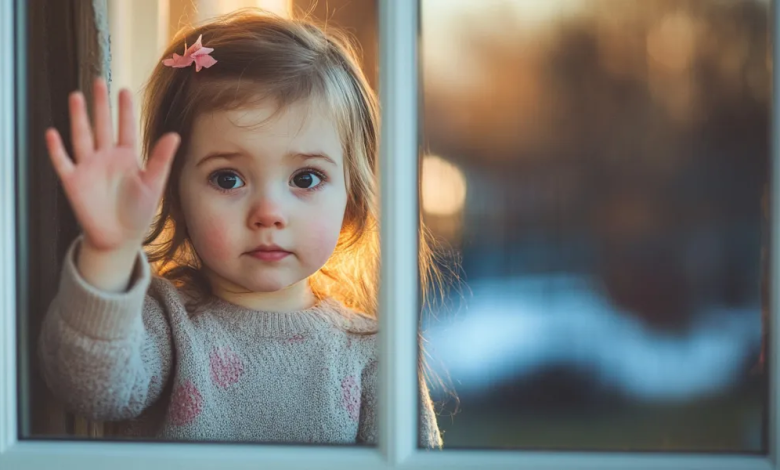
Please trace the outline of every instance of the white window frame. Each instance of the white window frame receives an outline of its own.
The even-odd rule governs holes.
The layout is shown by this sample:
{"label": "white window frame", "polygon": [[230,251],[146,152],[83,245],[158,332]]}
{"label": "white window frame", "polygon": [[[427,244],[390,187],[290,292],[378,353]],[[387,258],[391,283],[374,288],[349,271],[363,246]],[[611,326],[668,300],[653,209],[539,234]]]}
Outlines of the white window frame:
{"label": "white window frame", "polygon": [[[418,0],[380,0],[381,97],[383,118],[381,155],[382,235],[383,246],[380,343],[382,388],[380,444],[378,448],[253,445],[227,444],[77,442],[20,440],[17,434],[16,273],[15,207],[16,203],[15,153],[24,147],[16,147],[16,133],[25,126],[15,123],[16,91],[19,67],[26,61],[15,59],[15,26],[24,28],[24,21],[15,24],[15,15],[22,19],[24,0],[0,0],[0,261],[0,468],[19,470],[47,468],[86,470],[110,468],[114,470],[143,468],[148,470],[175,468],[199,469],[290,468],[497,468],[625,470],[637,469],[778,470],[777,380],[780,375],[778,348],[778,298],[773,290],[771,297],[770,399],[769,454],[765,456],[702,454],[587,452],[549,452],[466,450],[424,451],[417,449],[416,327],[417,295],[417,202],[416,194],[418,118]],[[772,95],[772,179],[780,182],[778,115],[779,95]],[[772,232],[775,240],[780,232],[780,185],[774,184],[772,192]],[[780,249],[774,249],[771,261],[772,278],[779,279]],[[777,44],[778,10],[771,8],[773,44]],[[774,63],[778,61],[778,47],[773,47]],[[780,78],[775,73],[773,89]]]}

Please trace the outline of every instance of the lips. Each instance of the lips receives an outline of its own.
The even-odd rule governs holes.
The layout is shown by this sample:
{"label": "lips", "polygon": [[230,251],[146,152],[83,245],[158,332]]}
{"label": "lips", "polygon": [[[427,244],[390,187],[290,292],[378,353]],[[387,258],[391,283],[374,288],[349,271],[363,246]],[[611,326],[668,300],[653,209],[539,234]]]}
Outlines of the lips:
{"label": "lips", "polygon": [[262,245],[247,253],[254,258],[264,261],[278,261],[283,259],[290,255],[291,253],[276,245]]}

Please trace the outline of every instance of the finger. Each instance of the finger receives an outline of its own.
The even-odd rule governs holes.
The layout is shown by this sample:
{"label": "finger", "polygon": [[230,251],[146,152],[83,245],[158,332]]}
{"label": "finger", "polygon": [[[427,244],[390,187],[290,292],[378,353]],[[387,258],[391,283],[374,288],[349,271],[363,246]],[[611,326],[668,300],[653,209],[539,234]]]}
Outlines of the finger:
{"label": "finger", "polygon": [[119,126],[118,145],[130,148],[135,150],[136,127],[131,94],[128,89],[122,89],[119,94]]}
{"label": "finger", "polygon": [[157,193],[159,194],[165,185],[170,171],[170,167],[180,143],[180,138],[178,134],[174,133],[168,133],[159,139],[152,151],[143,175],[144,182]]}
{"label": "finger", "polygon": [[65,150],[60,136],[57,130],[53,128],[49,128],[45,134],[46,142],[50,157],[54,168],[61,180],[66,179],[73,171],[75,166]]}
{"label": "finger", "polygon": [[90,156],[94,153],[94,142],[88,116],[86,110],[84,95],[80,92],[75,92],[70,95],[69,99],[71,130],[71,137],[74,151],[74,155],[76,162],[82,161]]}
{"label": "finger", "polygon": [[109,147],[113,145],[113,133],[112,122],[110,112],[108,92],[105,80],[101,78],[96,78],[94,82],[93,93],[94,104],[93,111],[95,134],[96,139],[95,144],[96,149],[101,149]]}

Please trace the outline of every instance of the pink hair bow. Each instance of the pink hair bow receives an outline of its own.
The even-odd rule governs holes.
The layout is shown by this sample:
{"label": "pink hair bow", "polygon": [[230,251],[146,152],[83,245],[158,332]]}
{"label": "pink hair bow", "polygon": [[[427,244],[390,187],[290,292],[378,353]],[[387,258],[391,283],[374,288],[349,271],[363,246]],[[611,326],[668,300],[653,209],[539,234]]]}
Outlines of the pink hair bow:
{"label": "pink hair bow", "polygon": [[185,50],[184,55],[179,55],[173,52],[173,57],[163,60],[163,65],[175,68],[182,68],[190,66],[194,61],[196,68],[196,72],[199,72],[203,67],[208,68],[215,64],[218,61],[209,55],[214,49],[203,46],[201,42],[202,38],[202,33],[193,45],[188,48],[185,41]]}

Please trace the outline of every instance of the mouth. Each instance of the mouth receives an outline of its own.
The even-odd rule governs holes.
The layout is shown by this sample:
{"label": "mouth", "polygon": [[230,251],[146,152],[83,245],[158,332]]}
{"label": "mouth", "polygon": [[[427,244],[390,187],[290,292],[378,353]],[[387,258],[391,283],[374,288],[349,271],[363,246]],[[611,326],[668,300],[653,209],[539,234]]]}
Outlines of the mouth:
{"label": "mouth", "polygon": [[278,261],[284,259],[292,253],[276,245],[262,245],[247,253],[247,254],[257,259],[264,261]]}

